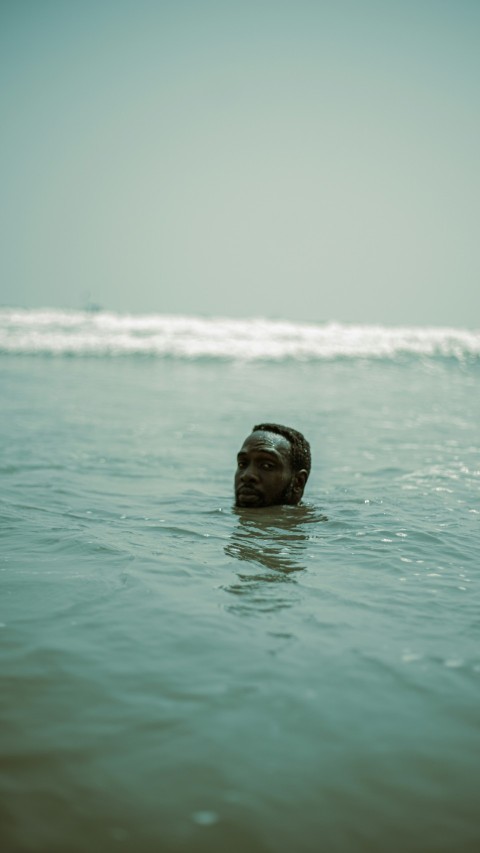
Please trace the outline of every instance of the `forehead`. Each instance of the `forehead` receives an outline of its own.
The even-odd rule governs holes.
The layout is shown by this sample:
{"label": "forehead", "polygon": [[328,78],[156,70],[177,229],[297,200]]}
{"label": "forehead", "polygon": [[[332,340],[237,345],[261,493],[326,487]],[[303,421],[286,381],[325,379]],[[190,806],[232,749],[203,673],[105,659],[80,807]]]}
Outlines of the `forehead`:
{"label": "forehead", "polygon": [[291,446],[289,441],[283,436],[274,433],[263,431],[256,431],[246,438],[239,453],[265,452],[274,454],[289,462],[291,458]]}

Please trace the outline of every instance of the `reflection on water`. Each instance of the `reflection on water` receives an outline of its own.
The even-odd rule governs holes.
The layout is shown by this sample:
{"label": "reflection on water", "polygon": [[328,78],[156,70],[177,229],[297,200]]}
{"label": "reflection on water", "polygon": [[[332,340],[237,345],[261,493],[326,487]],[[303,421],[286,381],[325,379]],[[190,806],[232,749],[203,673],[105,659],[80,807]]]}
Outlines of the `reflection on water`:
{"label": "reflection on water", "polygon": [[[305,545],[313,536],[312,529],[308,525],[328,520],[315,507],[303,504],[298,506],[276,506],[259,509],[235,508],[234,512],[238,518],[238,523],[231,535],[230,541],[224,550],[227,554],[240,560],[257,563],[270,569],[286,574],[305,569]],[[280,577],[269,575],[264,576],[265,581],[279,580]]]}
{"label": "reflection on water", "polygon": [[307,543],[315,536],[312,524],[328,520],[315,507],[304,505],[294,507],[286,506],[267,507],[262,509],[235,508],[234,512],[238,519],[238,523],[231,534],[229,543],[225,547],[226,554],[255,567],[259,565],[269,570],[259,573],[246,571],[238,574],[239,582],[226,587],[227,591],[242,598],[242,602],[232,608],[238,611],[267,611],[283,609],[292,605],[292,595],[283,596],[278,585],[293,581],[292,573],[305,569],[307,560]]}

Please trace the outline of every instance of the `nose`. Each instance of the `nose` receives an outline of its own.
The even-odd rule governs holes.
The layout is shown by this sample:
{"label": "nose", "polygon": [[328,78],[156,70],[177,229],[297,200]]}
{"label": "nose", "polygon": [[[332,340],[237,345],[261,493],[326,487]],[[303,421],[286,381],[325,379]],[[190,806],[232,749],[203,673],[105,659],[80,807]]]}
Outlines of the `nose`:
{"label": "nose", "polygon": [[240,479],[241,483],[258,482],[258,476],[253,466],[250,464],[244,468],[241,474]]}

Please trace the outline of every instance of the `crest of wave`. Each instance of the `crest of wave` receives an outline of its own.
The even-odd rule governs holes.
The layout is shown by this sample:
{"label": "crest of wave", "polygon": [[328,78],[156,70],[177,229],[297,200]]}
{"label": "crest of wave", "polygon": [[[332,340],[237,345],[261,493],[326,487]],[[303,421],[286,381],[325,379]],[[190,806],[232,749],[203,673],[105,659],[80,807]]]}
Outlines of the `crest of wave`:
{"label": "crest of wave", "polygon": [[434,356],[439,355],[461,359],[480,356],[480,331],[431,327],[388,327],[376,325],[355,325],[335,323],[312,324],[262,319],[209,318],[155,314],[133,315],[109,312],[67,311],[56,309],[2,309],[0,313],[0,352],[16,354],[85,355],[124,355],[139,354],[186,358],[208,357],[213,358],[278,360],[288,358],[304,360],[340,357],[394,357],[400,353]]}

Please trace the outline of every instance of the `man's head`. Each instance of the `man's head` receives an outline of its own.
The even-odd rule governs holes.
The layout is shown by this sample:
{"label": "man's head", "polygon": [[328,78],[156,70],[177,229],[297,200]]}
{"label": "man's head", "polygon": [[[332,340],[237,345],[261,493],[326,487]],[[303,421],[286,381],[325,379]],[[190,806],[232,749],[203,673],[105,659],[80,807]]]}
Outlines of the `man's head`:
{"label": "man's head", "polygon": [[235,502],[238,507],[260,507],[285,504],[296,505],[301,499],[310,472],[311,462],[310,446],[302,434],[291,428],[276,424],[264,423],[255,426],[238,453],[235,477]]}

